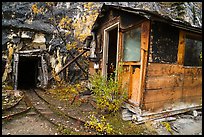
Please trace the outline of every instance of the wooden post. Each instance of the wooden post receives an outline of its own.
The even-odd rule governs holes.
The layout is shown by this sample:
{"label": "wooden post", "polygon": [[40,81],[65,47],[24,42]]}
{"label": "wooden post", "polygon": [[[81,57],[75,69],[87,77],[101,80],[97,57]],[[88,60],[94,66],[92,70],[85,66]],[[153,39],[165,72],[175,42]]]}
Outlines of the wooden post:
{"label": "wooden post", "polygon": [[13,72],[13,76],[14,86],[14,90],[17,90],[18,82],[18,68],[19,58],[19,54],[18,53],[14,53],[14,59]]}
{"label": "wooden post", "polygon": [[185,35],[183,31],[180,31],[179,34],[179,38],[178,51],[177,58],[178,56],[177,61],[179,65],[183,65],[184,64],[185,50]]}
{"label": "wooden post", "polygon": [[[86,52],[88,51],[86,50],[83,51],[83,52],[78,55],[79,56],[74,57],[74,59],[73,59],[64,66],[63,67],[60,71],[55,74],[56,75],[58,75],[60,73],[71,64],[74,62],[76,62],[76,60]],[[53,77],[52,75],[49,79],[49,81],[53,79]]]}
{"label": "wooden post", "polygon": [[119,28],[119,40],[118,53],[118,69],[119,67],[118,72],[119,70],[117,77],[118,75],[118,79],[119,83],[123,84],[122,83],[122,77],[121,76],[123,75],[121,74],[123,70],[121,70],[123,67],[122,63],[121,65],[122,60],[121,56],[122,58],[122,33]]}
{"label": "wooden post", "polygon": [[47,87],[48,81],[48,76],[47,65],[45,60],[43,56],[44,56],[42,53],[41,58],[41,63],[42,75],[43,83],[43,87]]}
{"label": "wooden post", "polygon": [[140,80],[138,95],[138,99],[137,99],[139,103],[140,106],[142,104],[143,94],[145,87],[145,80],[146,72],[147,64],[148,48],[149,42],[150,26],[150,21],[146,21],[142,23],[141,30],[141,58],[140,75]]}

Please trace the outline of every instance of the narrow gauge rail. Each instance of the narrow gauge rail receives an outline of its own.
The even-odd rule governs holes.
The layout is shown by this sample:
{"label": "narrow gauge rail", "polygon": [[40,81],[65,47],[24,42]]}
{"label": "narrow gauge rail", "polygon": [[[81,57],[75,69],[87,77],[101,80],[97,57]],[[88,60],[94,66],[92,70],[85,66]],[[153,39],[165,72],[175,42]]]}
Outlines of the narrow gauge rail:
{"label": "narrow gauge rail", "polygon": [[25,96],[23,95],[16,103],[11,106],[10,106],[6,108],[2,108],[2,120],[8,120],[13,118],[13,117],[21,115],[27,113],[31,108],[31,107],[25,100]]}
{"label": "narrow gauge rail", "polygon": [[[24,94],[23,99],[17,104],[25,104],[24,106],[24,110],[16,113],[7,115],[8,116],[3,116],[2,119],[9,119],[16,116],[21,114],[26,113],[32,108],[49,122],[57,127],[61,127],[61,129],[68,129],[68,131],[72,131],[77,132],[80,134],[96,134],[96,132],[92,130],[89,132],[86,130],[84,125],[85,123],[86,122],[82,120],[71,116],[63,112],[63,111],[56,107],[51,104],[38,94],[38,90],[39,91],[43,89],[32,89],[28,90],[23,90]],[[6,110],[12,111],[12,109],[14,109],[19,105],[14,105],[16,106],[11,109]]]}

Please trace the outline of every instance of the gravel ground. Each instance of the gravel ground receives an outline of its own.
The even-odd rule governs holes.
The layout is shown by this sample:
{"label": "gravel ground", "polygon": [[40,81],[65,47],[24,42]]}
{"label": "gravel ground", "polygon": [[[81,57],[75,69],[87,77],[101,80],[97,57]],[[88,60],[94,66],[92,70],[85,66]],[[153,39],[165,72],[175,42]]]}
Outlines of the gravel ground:
{"label": "gravel ground", "polygon": [[38,115],[28,115],[26,116],[22,116],[18,118],[16,118],[4,124],[2,124],[2,135],[54,135],[58,134],[57,131],[56,127]]}
{"label": "gravel ground", "polygon": [[194,116],[186,114],[180,114],[182,115],[178,115],[175,121],[171,121],[167,122],[171,125],[171,129],[172,133],[168,132],[166,128],[161,122],[157,121],[158,122],[154,121],[153,124],[153,125],[159,135],[191,135],[202,135],[202,115],[196,116]]}

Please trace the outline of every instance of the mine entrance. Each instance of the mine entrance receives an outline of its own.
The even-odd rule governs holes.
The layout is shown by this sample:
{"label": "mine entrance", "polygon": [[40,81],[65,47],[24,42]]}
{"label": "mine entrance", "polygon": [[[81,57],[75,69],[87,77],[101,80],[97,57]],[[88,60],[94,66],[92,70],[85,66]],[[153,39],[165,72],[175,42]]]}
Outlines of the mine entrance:
{"label": "mine entrance", "polygon": [[35,56],[19,56],[18,73],[18,79],[17,84],[18,89],[26,89],[35,88],[37,84],[38,69],[38,65],[40,62],[40,58]]}

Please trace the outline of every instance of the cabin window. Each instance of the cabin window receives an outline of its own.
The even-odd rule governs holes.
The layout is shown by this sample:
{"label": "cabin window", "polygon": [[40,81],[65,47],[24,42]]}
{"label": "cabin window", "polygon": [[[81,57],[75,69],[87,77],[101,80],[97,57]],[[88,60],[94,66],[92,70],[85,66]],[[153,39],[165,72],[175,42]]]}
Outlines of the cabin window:
{"label": "cabin window", "polygon": [[169,25],[165,23],[157,22],[152,22],[151,39],[150,45],[152,48],[151,50],[152,62],[159,63],[176,63],[177,61],[178,45],[179,37],[179,33],[178,29]]}
{"label": "cabin window", "polygon": [[202,53],[202,41],[198,39],[194,38],[190,37],[192,36],[186,35],[185,44],[185,53],[184,62],[184,66],[202,66],[202,61],[201,57]]}
{"label": "cabin window", "polygon": [[124,31],[123,38],[123,48],[124,46],[123,53],[123,61],[140,61],[140,55],[141,39],[141,28],[139,27],[140,28],[133,29],[129,31],[125,32]]}

